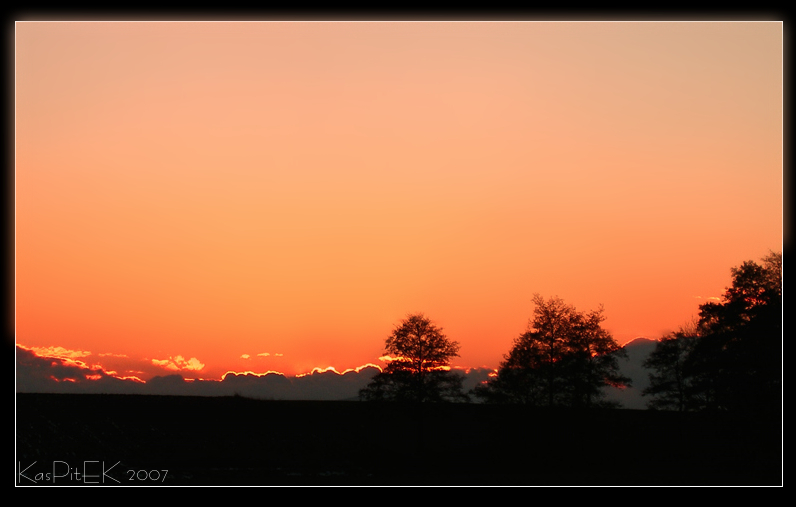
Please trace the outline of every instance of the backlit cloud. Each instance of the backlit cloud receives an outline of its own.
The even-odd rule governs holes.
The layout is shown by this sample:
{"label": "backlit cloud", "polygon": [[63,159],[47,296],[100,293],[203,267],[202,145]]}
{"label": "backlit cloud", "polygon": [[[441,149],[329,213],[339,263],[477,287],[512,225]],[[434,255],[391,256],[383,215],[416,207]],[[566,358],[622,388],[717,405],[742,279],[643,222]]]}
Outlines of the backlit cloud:
{"label": "backlit cloud", "polygon": [[708,297],[698,296],[694,296],[695,299],[704,299],[712,301],[721,301],[721,298],[719,297]]}
{"label": "backlit cloud", "polygon": [[109,393],[132,392],[133,386],[144,384],[141,379],[133,377],[119,378],[97,366],[88,367],[83,363],[68,358],[48,357],[41,357],[33,350],[17,345],[16,350],[16,386],[18,392],[64,392]]}
{"label": "backlit cloud", "polygon": [[[18,355],[27,353],[42,361],[36,364],[42,364],[46,361],[64,368],[74,368],[68,371],[78,372],[102,372],[107,376],[122,379],[130,379],[142,382],[142,378],[150,377],[160,372],[160,368],[152,365],[149,360],[142,358],[131,358],[126,354],[111,352],[94,353],[86,350],[76,350],[61,346],[42,346],[34,347],[17,344]],[[94,373],[86,373],[86,375],[97,375]],[[84,376],[83,373],[79,373],[78,376]]]}
{"label": "backlit cloud", "polygon": [[53,346],[49,347],[28,347],[27,349],[33,351],[38,357],[50,357],[68,359],[84,358],[91,355],[90,351],[73,350],[58,346]]}
{"label": "backlit cloud", "polygon": [[201,371],[205,366],[205,364],[201,363],[197,358],[193,357],[187,360],[183,356],[179,355],[165,359],[152,359],[151,361],[153,365],[162,367],[174,371],[188,370],[191,371]]}
{"label": "backlit cloud", "polygon": [[187,361],[185,368],[186,369],[196,371],[202,370],[203,369],[205,365],[197,360],[196,358],[192,358]]}
{"label": "backlit cloud", "polygon": [[129,356],[126,354],[106,353],[99,353],[98,356],[103,357],[128,358]]}

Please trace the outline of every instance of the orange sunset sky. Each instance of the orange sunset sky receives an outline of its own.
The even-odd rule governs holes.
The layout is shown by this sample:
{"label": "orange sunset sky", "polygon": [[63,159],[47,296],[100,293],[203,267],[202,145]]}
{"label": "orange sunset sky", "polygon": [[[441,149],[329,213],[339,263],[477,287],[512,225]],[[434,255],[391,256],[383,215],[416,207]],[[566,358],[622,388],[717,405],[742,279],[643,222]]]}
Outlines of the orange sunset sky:
{"label": "orange sunset sky", "polygon": [[583,311],[605,305],[605,326],[620,344],[641,336],[656,339],[698,315],[698,307],[730,285],[730,268],[783,247],[783,25],[776,22],[17,22],[15,28],[15,342],[40,353],[86,358],[112,371],[145,379],[176,372],[191,378],[219,379],[225,371],[281,372],[291,375],[331,366],[339,371],[378,361],[391,328],[410,312],[423,312],[462,346],[454,366],[495,368],[533,315],[532,295],[558,296]]}

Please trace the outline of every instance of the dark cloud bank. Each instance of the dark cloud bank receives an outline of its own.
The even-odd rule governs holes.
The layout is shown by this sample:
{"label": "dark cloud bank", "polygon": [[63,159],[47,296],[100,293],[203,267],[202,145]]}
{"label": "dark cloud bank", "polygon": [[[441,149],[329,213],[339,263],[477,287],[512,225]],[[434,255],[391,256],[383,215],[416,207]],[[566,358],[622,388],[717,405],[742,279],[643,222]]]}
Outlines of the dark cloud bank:
{"label": "dark cloud bank", "polygon": [[[238,395],[260,399],[289,400],[354,400],[358,398],[358,393],[379,370],[373,366],[341,374],[334,371],[316,372],[302,376],[288,377],[274,372],[266,375],[242,374],[227,374],[223,380],[186,380],[178,374],[155,377],[146,382],[117,378],[100,369],[89,369],[61,359],[36,356],[32,351],[16,347],[16,391],[22,393],[84,393],[178,395],[201,396],[229,396]],[[629,361],[620,361],[623,373],[633,379],[633,387],[622,390],[610,389],[607,393],[609,399],[620,402],[624,408],[645,409],[645,401],[639,393],[648,385],[647,373],[640,364],[654,348],[656,342],[644,339],[638,339],[625,346],[629,356]],[[484,368],[474,368],[466,372],[461,371],[465,376],[464,389],[468,390],[487,379],[491,370]]]}

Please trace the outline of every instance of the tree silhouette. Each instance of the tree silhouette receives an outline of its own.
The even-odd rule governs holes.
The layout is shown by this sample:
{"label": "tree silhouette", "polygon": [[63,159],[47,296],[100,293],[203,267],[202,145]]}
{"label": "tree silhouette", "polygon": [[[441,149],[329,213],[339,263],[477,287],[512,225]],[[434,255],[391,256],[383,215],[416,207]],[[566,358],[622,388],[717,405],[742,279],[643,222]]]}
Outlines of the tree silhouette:
{"label": "tree silhouette", "polygon": [[487,402],[576,407],[615,406],[604,400],[603,388],[607,386],[625,387],[630,385],[630,379],[619,374],[618,357],[627,357],[625,352],[600,325],[604,319],[602,307],[596,311],[581,313],[557,297],[545,301],[539,294],[535,294],[533,300],[536,306],[528,330],[516,339],[512,348],[501,363],[496,377],[474,389],[473,394]]}
{"label": "tree silhouette", "polygon": [[693,350],[699,337],[698,332],[698,320],[681,327],[678,331],[672,333],[662,338],[644,362],[643,367],[654,371],[649,373],[650,385],[642,391],[642,396],[649,396],[653,398],[646,403],[649,409],[663,409],[683,411],[699,404],[696,400],[697,394],[694,388],[694,380],[690,371],[689,356]]}
{"label": "tree silhouette", "polygon": [[765,411],[779,409],[781,400],[782,344],[782,300],[781,287],[782,253],[771,252],[758,263],[749,260],[731,269],[732,285],[726,289],[719,303],[710,302],[699,306],[700,315],[696,324],[665,337],[658,344],[644,365],[655,372],[650,374],[651,386],[642,393],[652,396],[649,408]]}
{"label": "tree silhouette", "polygon": [[720,303],[707,303],[700,306],[699,332],[701,336],[689,356],[694,382],[706,401],[701,408],[736,410],[757,410],[778,408],[781,400],[782,349],[782,253],[771,252],[758,263],[749,260],[731,269],[732,285],[725,290]]}
{"label": "tree silhouette", "polygon": [[406,317],[393,331],[387,339],[385,355],[390,356],[390,362],[382,372],[376,375],[368,385],[359,392],[360,399],[368,401],[384,400],[422,402],[469,401],[462,389],[463,377],[450,371],[449,364],[451,359],[458,356],[459,343],[447,339],[440,328],[422,314],[414,314]]}

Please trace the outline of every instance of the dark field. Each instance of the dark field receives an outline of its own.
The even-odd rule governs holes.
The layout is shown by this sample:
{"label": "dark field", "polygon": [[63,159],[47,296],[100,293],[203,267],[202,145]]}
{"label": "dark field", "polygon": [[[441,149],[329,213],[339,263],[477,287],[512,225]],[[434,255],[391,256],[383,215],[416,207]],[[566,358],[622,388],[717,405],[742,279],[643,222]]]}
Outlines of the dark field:
{"label": "dark field", "polygon": [[780,416],[766,419],[719,414],[610,410],[578,411],[470,404],[428,405],[420,406],[355,402],[262,401],[236,397],[192,397],[113,395],[16,394],[16,467],[18,485],[83,485],[89,481],[107,485],[497,485],[782,485],[782,448]]}

